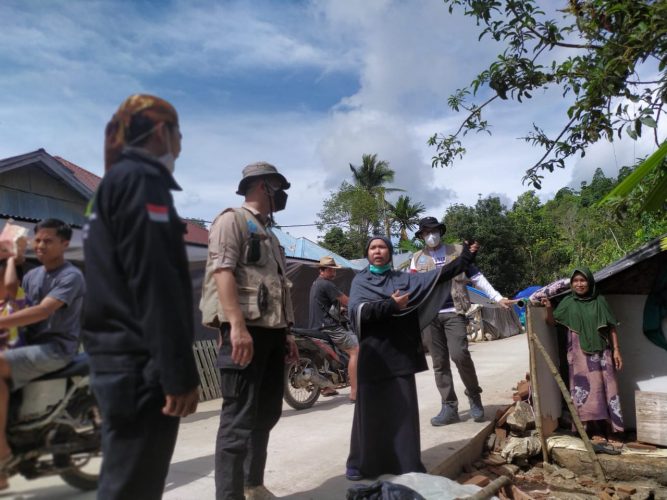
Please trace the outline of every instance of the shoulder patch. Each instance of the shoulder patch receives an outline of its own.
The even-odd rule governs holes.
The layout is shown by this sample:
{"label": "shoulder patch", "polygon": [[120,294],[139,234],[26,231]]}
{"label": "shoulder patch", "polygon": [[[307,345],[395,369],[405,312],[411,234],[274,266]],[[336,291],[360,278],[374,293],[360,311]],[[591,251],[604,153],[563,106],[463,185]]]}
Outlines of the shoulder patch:
{"label": "shoulder patch", "polygon": [[154,222],[169,222],[169,209],[167,205],[159,205],[147,203],[146,207],[149,219]]}

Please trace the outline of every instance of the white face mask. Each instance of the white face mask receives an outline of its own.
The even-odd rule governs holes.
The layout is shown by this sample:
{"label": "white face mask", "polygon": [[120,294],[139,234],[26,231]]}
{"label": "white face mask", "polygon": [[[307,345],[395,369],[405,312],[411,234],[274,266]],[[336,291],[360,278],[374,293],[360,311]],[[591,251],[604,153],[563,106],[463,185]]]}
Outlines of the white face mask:
{"label": "white face mask", "polygon": [[170,152],[168,152],[158,158],[161,163],[169,170],[169,172],[173,174],[173,173],[175,169],[175,159],[174,155]]}
{"label": "white face mask", "polygon": [[[175,167],[175,163],[176,159],[171,150],[171,143],[169,136],[166,141],[167,147],[167,153],[166,153],[158,158],[161,163],[169,170],[169,172],[173,174]],[[165,131],[168,128],[165,126]]]}
{"label": "white face mask", "polygon": [[425,242],[428,247],[433,248],[437,247],[440,243],[440,235],[435,233],[429,233],[425,238]]}

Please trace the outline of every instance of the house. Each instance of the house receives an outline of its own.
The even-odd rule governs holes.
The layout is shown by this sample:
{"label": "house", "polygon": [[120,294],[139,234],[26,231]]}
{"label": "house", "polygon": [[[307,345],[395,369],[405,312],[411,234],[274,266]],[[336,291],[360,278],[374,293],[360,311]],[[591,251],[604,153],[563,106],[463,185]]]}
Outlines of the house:
{"label": "house", "polygon": [[[65,258],[83,267],[82,228],[85,222],[85,210],[100,182],[100,177],[60,157],[50,155],[43,148],[29,153],[0,160],[0,228],[8,218],[31,230],[36,222],[45,218],[59,218],[73,227],[73,236]],[[185,238],[188,257],[195,290],[200,290],[207,255],[208,233],[206,229],[186,221],[187,232]],[[201,316],[198,309],[199,293],[194,293],[195,311],[196,339],[215,339],[215,332],[201,326]],[[29,250],[28,257],[32,256]]]}

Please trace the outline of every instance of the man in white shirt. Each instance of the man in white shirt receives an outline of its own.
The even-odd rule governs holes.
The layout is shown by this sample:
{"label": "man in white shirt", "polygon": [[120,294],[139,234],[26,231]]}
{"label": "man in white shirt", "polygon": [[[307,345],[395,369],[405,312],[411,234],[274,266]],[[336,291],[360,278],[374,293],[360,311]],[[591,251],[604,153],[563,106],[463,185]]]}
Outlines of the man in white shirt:
{"label": "man in white shirt", "polygon": [[[478,422],[484,419],[484,411],[480,395],[482,390],[479,384],[474,364],[468,348],[465,312],[470,308],[470,300],[466,286],[469,282],[504,307],[509,307],[509,302],[488,281],[477,267],[472,263],[466,272],[453,278],[451,294],[430,326],[431,332],[431,353],[436,384],[442,398],[442,409],[431,421],[432,426],[443,426],[459,421],[458,400],[454,390],[450,359],[455,363],[466,389],[464,393],[468,396],[471,417]],[[424,248],[413,255],[410,266],[410,272],[423,272],[441,267],[450,262],[460,254],[463,246],[443,244],[441,240],[446,230],[446,226],[433,217],[425,217],[419,221],[419,229],[415,235],[426,243]]]}

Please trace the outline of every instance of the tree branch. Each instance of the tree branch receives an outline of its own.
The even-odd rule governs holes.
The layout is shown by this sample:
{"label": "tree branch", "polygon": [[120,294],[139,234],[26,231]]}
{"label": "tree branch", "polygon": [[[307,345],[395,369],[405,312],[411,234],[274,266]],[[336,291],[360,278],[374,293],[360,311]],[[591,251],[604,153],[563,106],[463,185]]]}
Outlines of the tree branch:
{"label": "tree branch", "polygon": [[569,130],[569,128],[576,119],[577,118],[572,118],[562,130],[556,139],[552,141],[552,145],[548,148],[544,155],[531,167],[525,172],[529,172],[534,173],[536,169],[551,152],[556,146],[561,137]]}
{"label": "tree branch", "polygon": [[465,126],[465,125],[474,115],[479,114],[484,107],[494,100],[499,97],[498,94],[496,94],[478,107],[478,108],[471,112],[462,122],[459,128],[453,136],[454,137],[458,136],[458,135],[462,130]]}
{"label": "tree branch", "polygon": [[510,5],[509,7],[512,12],[517,19],[522,19],[521,25],[531,33],[537,37],[543,42],[548,45],[566,48],[585,49],[594,49],[598,50],[604,48],[598,45],[592,44],[584,45],[576,44],[572,44],[565,42],[550,41],[523,20],[525,16],[518,14],[513,6]]}

